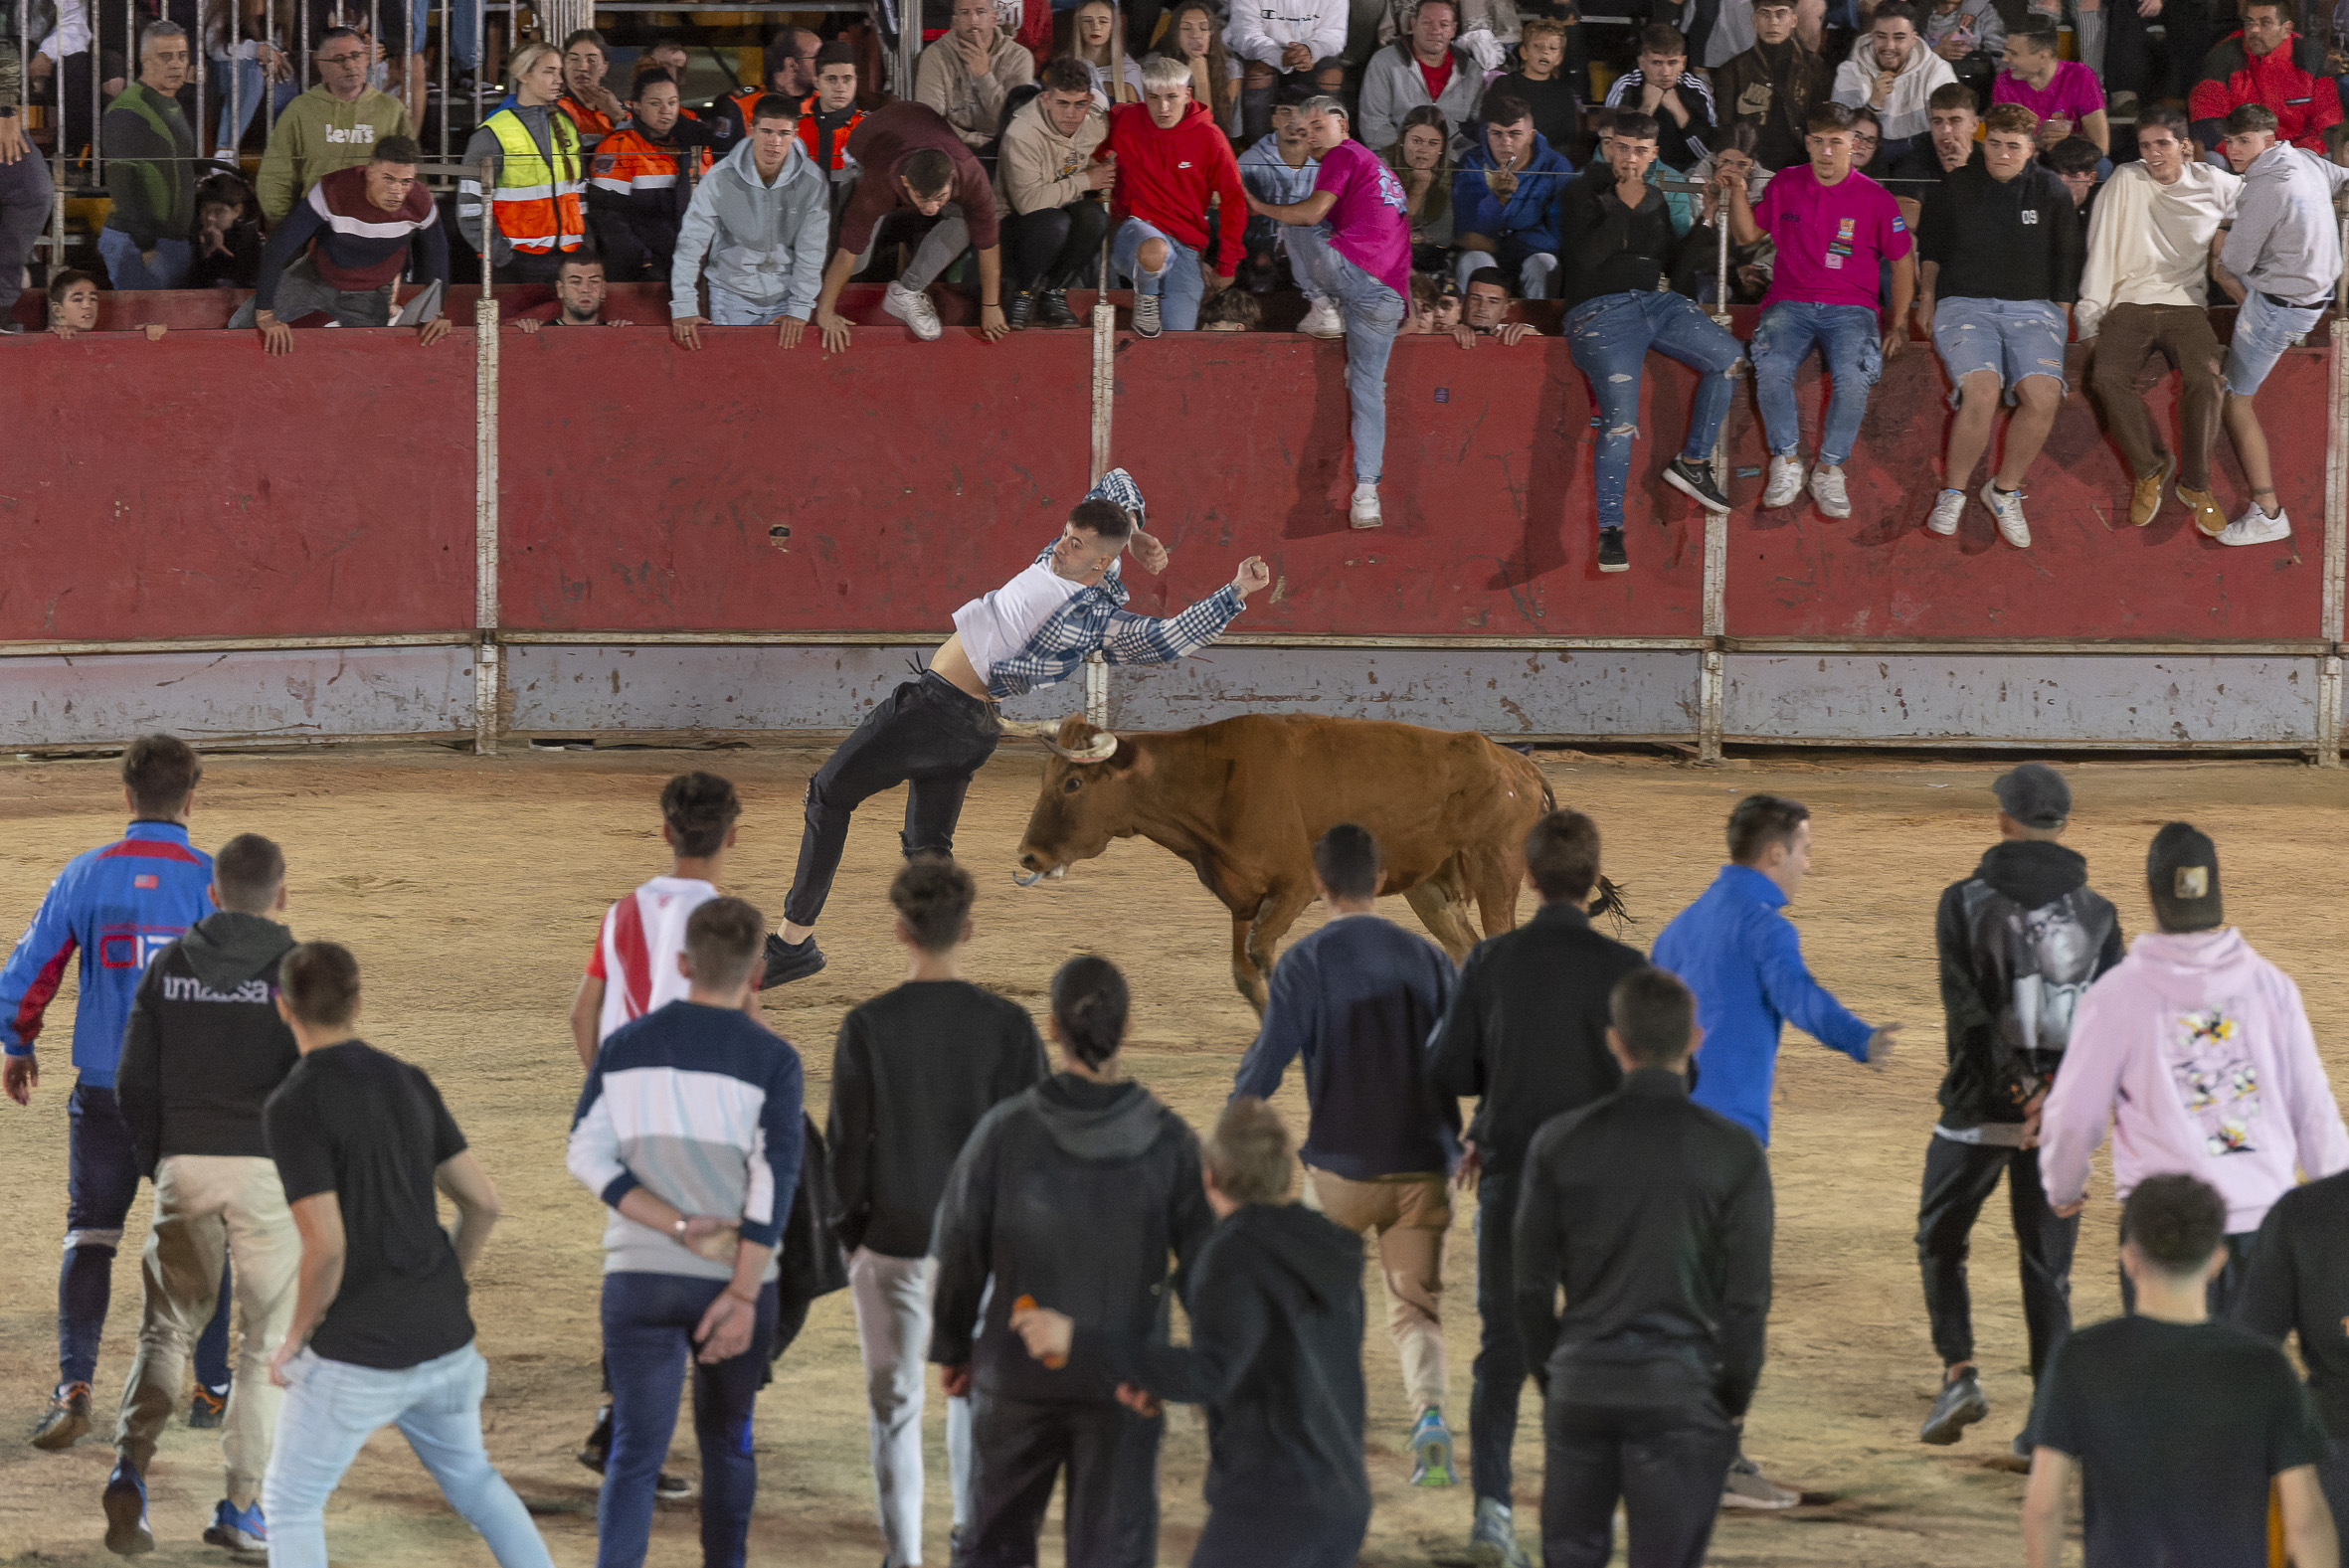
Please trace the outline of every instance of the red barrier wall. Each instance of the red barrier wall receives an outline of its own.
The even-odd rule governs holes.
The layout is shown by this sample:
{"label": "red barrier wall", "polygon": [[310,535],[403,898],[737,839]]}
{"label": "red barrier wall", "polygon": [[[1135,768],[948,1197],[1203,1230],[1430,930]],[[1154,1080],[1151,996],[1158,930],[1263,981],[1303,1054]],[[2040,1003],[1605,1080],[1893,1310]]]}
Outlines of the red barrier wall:
{"label": "red barrier wall", "polygon": [[68,341],[32,335],[9,343],[0,399],[0,640],[318,635],[458,629],[474,623],[474,343],[469,329],[426,350],[408,332],[305,332],[293,357],[270,360],[246,333],[98,334]]}

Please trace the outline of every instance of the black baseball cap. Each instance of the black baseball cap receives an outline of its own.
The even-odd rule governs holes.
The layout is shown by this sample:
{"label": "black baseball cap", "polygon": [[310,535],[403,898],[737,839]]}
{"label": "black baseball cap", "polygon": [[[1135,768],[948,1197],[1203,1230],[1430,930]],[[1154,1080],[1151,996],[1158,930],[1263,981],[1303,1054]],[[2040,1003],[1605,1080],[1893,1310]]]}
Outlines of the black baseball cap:
{"label": "black baseball cap", "polygon": [[2151,841],[2147,859],[2148,892],[2161,929],[2170,932],[2198,932],[2225,925],[2218,861],[2214,840],[2187,822],[2174,821],[2164,824]]}
{"label": "black baseball cap", "polygon": [[2071,814],[2072,794],[2063,777],[2052,768],[2041,763],[2026,763],[1999,777],[1992,786],[2005,814],[2028,828],[2049,829],[2063,826]]}

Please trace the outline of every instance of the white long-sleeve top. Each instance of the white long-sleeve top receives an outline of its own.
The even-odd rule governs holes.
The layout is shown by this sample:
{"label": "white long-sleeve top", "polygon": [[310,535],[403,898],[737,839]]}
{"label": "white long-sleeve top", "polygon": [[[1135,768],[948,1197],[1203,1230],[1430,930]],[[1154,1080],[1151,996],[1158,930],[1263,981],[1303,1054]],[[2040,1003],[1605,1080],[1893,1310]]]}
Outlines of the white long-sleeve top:
{"label": "white long-sleeve top", "polygon": [[1315,61],[1340,54],[1345,47],[1350,17],[1350,0],[1235,0],[1225,34],[1226,47],[1236,56],[1280,69],[1284,49],[1291,43],[1303,43]]}
{"label": "white long-sleeve top", "polygon": [[91,36],[86,0],[59,0],[56,25],[37,47],[34,53],[47,57],[54,63],[62,64],[67,58],[86,52],[90,48]]}
{"label": "white long-sleeve top", "polygon": [[2117,166],[2091,208],[2086,240],[2087,254],[2074,316],[2081,340],[2094,336],[2105,313],[2117,304],[2206,306],[2211,240],[2234,210],[2243,179],[2202,161],[2187,161],[2179,179],[2166,187],[2154,180],[2144,164],[2132,161]]}

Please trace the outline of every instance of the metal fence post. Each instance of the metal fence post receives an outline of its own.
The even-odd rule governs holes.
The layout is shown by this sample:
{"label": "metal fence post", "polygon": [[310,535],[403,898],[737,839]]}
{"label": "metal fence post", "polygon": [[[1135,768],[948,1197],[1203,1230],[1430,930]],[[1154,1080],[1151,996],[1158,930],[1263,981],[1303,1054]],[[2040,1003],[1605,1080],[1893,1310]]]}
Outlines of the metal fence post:
{"label": "metal fence post", "polygon": [[[1704,513],[1705,537],[1703,592],[1703,632],[1708,644],[1701,656],[1698,750],[1701,764],[1717,764],[1722,760],[1723,668],[1719,640],[1723,634],[1727,517],[1708,511]],[[1717,307],[1713,319],[1724,330],[1730,330],[1728,203],[1717,197],[1715,223],[1717,234]],[[1715,481],[1725,495],[1732,479],[1728,442],[1728,421],[1724,418],[1714,452]]]}
{"label": "metal fence post", "polygon": [[479,166],[481,291],[475,307],[476,349],[476,525],[475,755],[496,756],[502,724],[499,628],[498,414],[498,316],[491,263],[495,177],[495,160],[485,157]]}
{"label": "metal fence post", "polygon": [[[2317,694],[2315,765],[2337,770],[2341,765],[2343,660],[2341,656],[2345,568],[2349,568],[2349,317],[2339,307],[2343,296],[2336,292],[2336,315],[2331,328],[2327,450],[2325,472],[2325,528],[2322,561],[2320,634],[2325,646],[2321,656]],[[2349,278],[2340,287],[2349,290]]]}

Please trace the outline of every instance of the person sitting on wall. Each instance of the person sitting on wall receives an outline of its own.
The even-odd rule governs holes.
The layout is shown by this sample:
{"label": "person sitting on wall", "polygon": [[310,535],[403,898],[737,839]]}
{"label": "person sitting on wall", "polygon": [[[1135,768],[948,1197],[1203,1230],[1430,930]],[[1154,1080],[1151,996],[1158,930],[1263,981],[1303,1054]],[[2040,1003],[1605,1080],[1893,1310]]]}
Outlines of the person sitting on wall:
{"label": "person sitting on wall", "polygon": [[[231,329],[258,327],[269,355],[289,355],[294,345],[289,321],[323,311],[339,326],[379,327],[393,324],[417,326],[420,346],[435,344],[452,329],[441,306],[449,270],[447,233],[432,195],[415,173],[421,151],[414,139],[394,135],[377,141],[370,163],[326,175],[275,229],[264,254],[258,290],[230,320]],[[421,252],[424,289],[394,315],[398,285],[413,249]]]}
{"label": "person sitting on wall", "polygon": [[1084,62],[1065,56],[1046,63],[1040,92],[1013,113],[1003,133],[996,167],[998,224],[1008,229],[1012,259],[1007,325],[1022,331],[1033,321],[1054,329],[1081,325],[1066,301],[1066,288],[1089,261],[1097,259],[1107,234],[1108,208],[1095,194],[1109,189],[1117,175],[1114,163],[1095,163],[1091,156],[1107,132],[1107,119],[1097,105]]}

